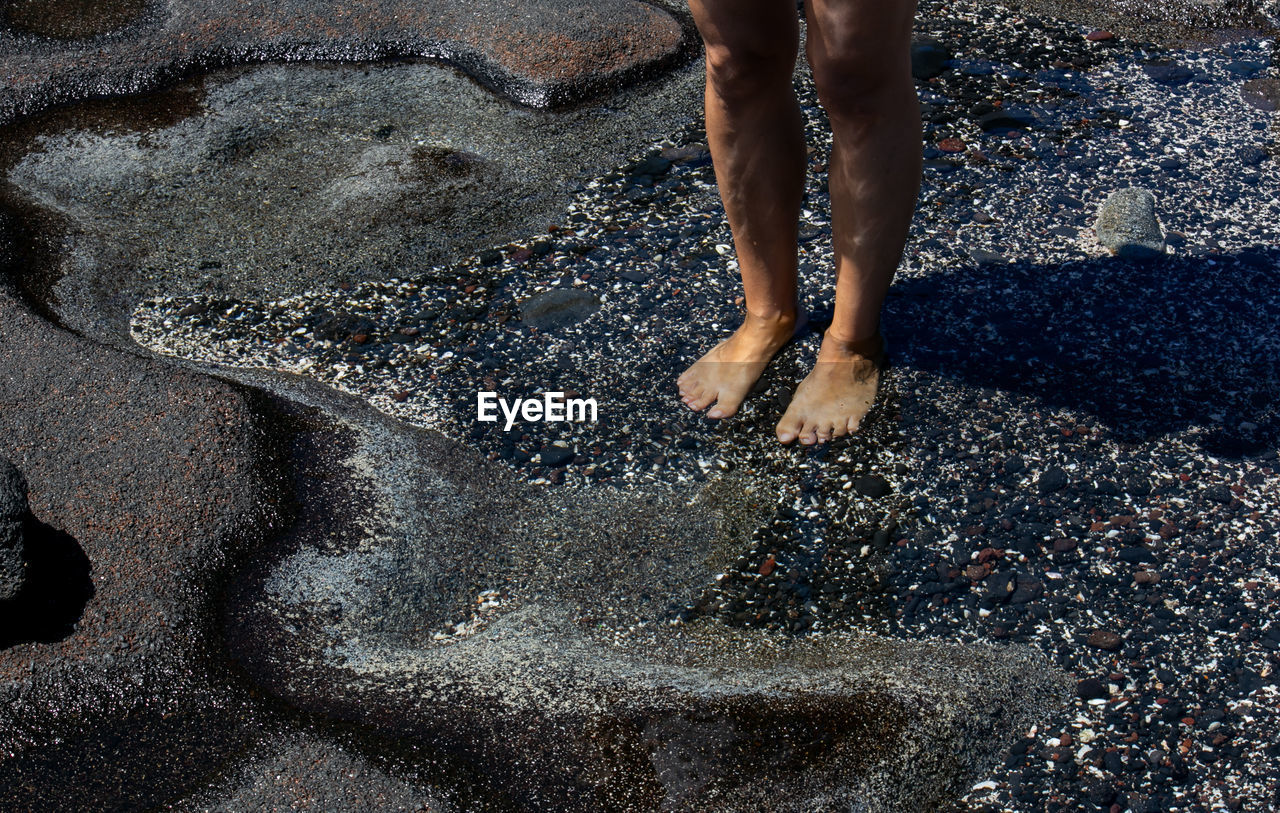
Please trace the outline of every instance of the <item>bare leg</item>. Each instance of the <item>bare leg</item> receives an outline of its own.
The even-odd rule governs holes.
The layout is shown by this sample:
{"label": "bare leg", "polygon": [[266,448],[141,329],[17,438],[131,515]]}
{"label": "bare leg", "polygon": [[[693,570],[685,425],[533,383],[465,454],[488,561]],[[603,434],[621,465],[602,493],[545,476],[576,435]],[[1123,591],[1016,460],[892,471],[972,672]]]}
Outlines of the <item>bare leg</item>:
{"label": "bare leg", "polygon": [[808,54],[819,96],[831,122],[833,142],[829,181],[837,278],[834,320],[824,335],[816,367],[799,386],[776,431],[783,444],[798,439],[808,445],[855,431],[874,400],[882,357],[879,323],[880,311],[904,247],[919,189],[921,166],[921,128],[918,103],[910,71],[910,35],[916,0],[807,0]]}
{"label": "bare leg", "polygon": [[774,354],[801,328],[796,310],[797,228],[805,175],[805,150],[803,122],[791,81],[798,48],[798,18],[791,0],[690,0],[690,7],[706,47],[707,77],[705,104],[706,129],[717,180],[733,235],[744,287],[747,314],[741,327],[679,376],[678,383],[683,402],[697,412],[711,407],[708,417],[719,418],[733,415]]}

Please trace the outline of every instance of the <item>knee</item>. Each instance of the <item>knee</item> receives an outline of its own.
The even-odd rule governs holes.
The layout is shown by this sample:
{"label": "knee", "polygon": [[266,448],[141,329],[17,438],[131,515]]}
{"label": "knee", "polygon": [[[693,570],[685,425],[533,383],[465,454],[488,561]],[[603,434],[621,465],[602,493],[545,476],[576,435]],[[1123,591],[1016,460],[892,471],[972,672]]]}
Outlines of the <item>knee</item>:
{"label": "knee", "polygon": [[873,43],[855,43],[841,47],[837,55],[810,49],[809,57],[814,83],[819,99],[830,118],[854,123],[875,121],[902,104],[907,93],[914,99],[914,86],[911,79],[909,57]]}
{"label": "knee", "polygon": [[762,48],[739,44],[705,43],[708,89],[726,104],[749,102],[781,87],[789,90],[797,51],[783,48]]}

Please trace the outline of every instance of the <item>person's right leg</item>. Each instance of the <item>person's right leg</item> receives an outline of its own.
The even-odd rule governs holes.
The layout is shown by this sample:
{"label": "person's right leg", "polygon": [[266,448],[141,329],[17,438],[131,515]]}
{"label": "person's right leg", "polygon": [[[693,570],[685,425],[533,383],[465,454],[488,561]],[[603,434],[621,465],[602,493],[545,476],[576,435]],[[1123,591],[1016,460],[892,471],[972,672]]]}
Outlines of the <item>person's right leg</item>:
{"label": "person's right leg", "polygon": [[733,415],[772,357],[797,331],[796,288],[798,219],[803,193],[806,154],[802,118],[791,82],[799,43],[798,18],[793,0],[690,0],[690,7],[705,45],[707,70],[705,106],[706,129],[719,189],[732,231],[745,294],[746,316],[741,327],[682,374],[678,381],[683,402],[697,412],[711,407],[708,416],[716,419]]}
{"label": "person's right leg", "polygon": [[835,315],[824,335],[814,370],[800,384],[775,431],[784,444],[798,439],[807,445],[856,432],[875,399],[883,360],[879,326],[880,311],[901,256],[915,208],[921,173],[921,126],[915,86],[910,71],[910,41],[916,0],[806,0],[808,23],[807,49],[819,98],[829,116],[833,138],[829,179],[836,278]]}

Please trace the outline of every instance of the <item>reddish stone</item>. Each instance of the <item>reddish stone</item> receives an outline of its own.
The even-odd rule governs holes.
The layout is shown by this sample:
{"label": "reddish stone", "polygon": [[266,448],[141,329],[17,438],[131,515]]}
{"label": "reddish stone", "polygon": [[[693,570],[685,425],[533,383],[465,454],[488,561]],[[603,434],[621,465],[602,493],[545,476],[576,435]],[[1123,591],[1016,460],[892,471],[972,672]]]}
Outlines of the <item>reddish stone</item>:
{"label": "reddish stone", "polygon": [[1114,651],[1121,648],[1123,640],[1119,634],[1107,630],[1095,629],[1089,635],[1085,643],[1091,647],[1107,651]]}
{"label": "reddish stone", "polygon": [[769,554],[759,568],[759,574],[766,577],[772,574],[777,566],[775,555]]}

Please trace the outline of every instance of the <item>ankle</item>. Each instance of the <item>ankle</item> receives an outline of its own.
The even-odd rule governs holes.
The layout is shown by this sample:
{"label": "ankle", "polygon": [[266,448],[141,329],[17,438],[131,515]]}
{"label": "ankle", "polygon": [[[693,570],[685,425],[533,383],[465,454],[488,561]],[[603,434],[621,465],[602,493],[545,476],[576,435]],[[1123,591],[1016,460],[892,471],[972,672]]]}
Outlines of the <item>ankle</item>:
{"label": "ankle", "polygon": [[861,357],[877,362],[883,354],[884,342],[878,329],[870,335],[856,338],[849,338],[829,329],[824,333],[820,349],[820,355],[841,358]]}
{"label": "ankle", "polygon": [[789,310],[777,309],[764,309],[756,310],[748,308],[746,315],[743,322],[743,327],[766,330],[772,332],[794,329],[797,321],[797,312],[794,308]]}

